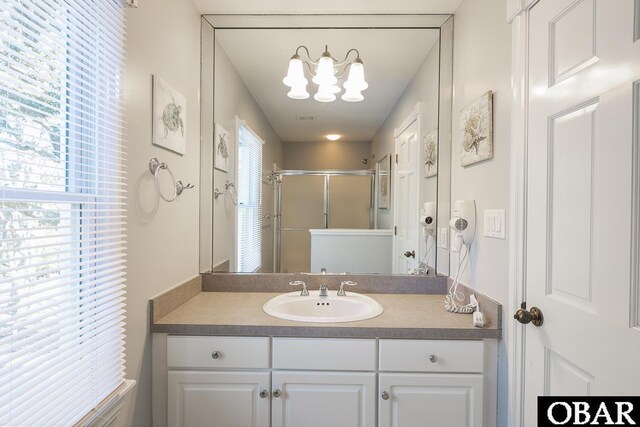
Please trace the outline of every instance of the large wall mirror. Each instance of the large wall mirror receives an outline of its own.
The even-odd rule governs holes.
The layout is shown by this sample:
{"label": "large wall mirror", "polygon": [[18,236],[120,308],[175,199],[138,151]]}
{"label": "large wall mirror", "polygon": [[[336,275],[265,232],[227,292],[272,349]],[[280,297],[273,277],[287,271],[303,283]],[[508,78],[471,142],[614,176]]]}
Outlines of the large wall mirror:
{"label": "large wall mirror", "polygon": [[283,273],[304,272],[449,275],[448,224],[450,213],[450,183],[452,59],[452,17],[448,15],[298,15],[288,16],[214,15],[202,17],[201,160],[201,272]]}

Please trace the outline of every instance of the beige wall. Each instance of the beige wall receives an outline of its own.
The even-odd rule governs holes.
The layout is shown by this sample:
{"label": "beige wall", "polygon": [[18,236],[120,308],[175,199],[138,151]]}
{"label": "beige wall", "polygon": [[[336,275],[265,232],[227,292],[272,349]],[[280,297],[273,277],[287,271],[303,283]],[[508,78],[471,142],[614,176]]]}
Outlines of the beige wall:
{"label": "beige wall", "polygon": [[[421,132],[423,137],[438,127],[438,103],[439,47],[438,42],[436,42],[402,95],[372,141],[371,152],[375,162],[379,161],[384,155],[395,153],[395,147],[394,130],[402,124],[409,116],[417,103],[421,101]],[[437,190],[437,177],[420,178],[421,198],[421,203],[428,201],[435,201]],[[378,210],[378,229],[389,229],[393,227],[393,199],[390,210]],[[394,195],[392,190],[392,200]]]}
{"label": "beige wall", "polygon": [[[176,177],[186,183],[199,184],[199,111],[200,17],[191,1],[159,0],[140,0],[139,8],[127,10],[126,66],[124,72],[124,105],[128,182],[127,228],[128,232],[127,268],[126,377],[137,380],[137,384],[116,424],[126,426],[151,426],[151,337],[148,331],[147,307],[149,298],[198,274],[198,187],[185,193],[172,203],[162,202],[157,193],[148,166],[149,158],[154,157],[169,164]],[[187,98],[186,132],[187,136],[186,154],[182,156],[152,145],[151,124],[151,74],[161,76]]]}
{"label": "beige wall", "polygon": [[283,169],[298,170],[325,170],[329,169],[336,170],[351,170],[368,169],[372,168],[371,161],[366,165],[361,162],[364,158],[368,159],[370,155],[371,142],[360,142],[326,141],[321,142],[288,142],[284,143],[284,156]]}
{"label": "beige wall", "polygon": [[[282,142],[273,129],[220,44],[216,40],[215,44],[214,101],[214,113],[213,122],[218,123],[232,135],[233,147],[237,149],[235,140],[236,126],[236,116],[245,121],[265,142],[263,149],[263,170],[271,170],[273,162],[282,165]],[[231,271],[235,269],[234,261],[235,241],[235,208],[229,197],[225,196],[213,201],[213,266],[221,263],[228,259],[231,261]],[[263,266],[262,271],[271,271],[272,265],[272,251],[273,221],[269,227],[263,227]],[[235,173],[233,165],[228,173],[215,169],[213,176],[213,187],[223,190],[225,180],[236,182]],[[269,207],[273,205],[273,193],[270,185],[263,185],[263,205],[265,213],[269,212]],[[234,165],[236,160],[235,152],[231,154],[231,164]]]}
{"label": "beige wall", "polygon": [[[470,263],[462,277],[462,282],[506,304],[508,300],[508,241],[483,237],[483,210],[488,209],[507,209],[509,205],[510,134],[511,70],[511,29],[505,20],[506,0],[465,0],[455,14],[454,27],[454,86],[452,162],[452,202],[459,199],[472,199],[476,201],[478,225]],[[460,111],[488,90],[494,91],[494,159],[463,168],[460,164],[461,136],[459,125]],[[499,365],[499,425],[506,425],[507,395],[507,367],[506,360],[508,336],[500,342]],[[457,255],[451,254],[451,276],[455,274],[458,262]],[[503,334],[507,334],[507,328],[503,324]],[[504,315],[505,323],[511,317]]]}

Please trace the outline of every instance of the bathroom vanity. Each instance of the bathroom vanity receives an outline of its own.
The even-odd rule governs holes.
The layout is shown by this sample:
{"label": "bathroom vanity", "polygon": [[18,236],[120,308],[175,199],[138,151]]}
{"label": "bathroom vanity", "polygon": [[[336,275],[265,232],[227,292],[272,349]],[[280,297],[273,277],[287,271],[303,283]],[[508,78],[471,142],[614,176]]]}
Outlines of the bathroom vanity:
{"label": "bathroom vanity", "polygon": [[206,425],[236,426],[375,427],[423,425],[428,418],[430,425],[476,427],[495,424],[497,341],[500,337],[500,306],[482,298],[490,322],[484,329],[471,326],[471,316],[451,314],[442,309],[441,285],[425,286],[426,293],[368,294],[385,307],[383,314],[372,319],[345,323],[303,323],[267,316],[261,307],[278,292],[222,292],[191,282],[152,300],[152,315],[154,383],[154,426],[175,426],[186,427]]}

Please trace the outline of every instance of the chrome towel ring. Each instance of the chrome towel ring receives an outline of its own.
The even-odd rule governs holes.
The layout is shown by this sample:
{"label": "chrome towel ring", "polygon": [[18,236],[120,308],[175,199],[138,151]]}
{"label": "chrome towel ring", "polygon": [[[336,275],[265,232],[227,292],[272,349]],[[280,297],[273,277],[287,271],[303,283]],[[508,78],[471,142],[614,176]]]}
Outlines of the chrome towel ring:
{"label": "chrome towel ring", "polygon": [[220,191],[217,187],[214,189],[214,200],[216,200],[221,196],[226,194],[230,194],[229,195],[233,204],[237,206],[238,204],[237,196],[237,192],[234,183],[230,182],[231,181],[225,181],[225,189],[224,191]]}
{"label": "chrome towel ring", "polygon": [[[169,167],[167,163],[163,162],[159,162],[158,158],[151,158],[149,162],[149,168],[150,172],[154,175],[154,180],[156,188],[161,198],[167,202],[172,202],[186,189],[191,189],[195,187],[191,184],[183,184],[182,181],[176,181],[172,171]],[[159,174],[161,170],[166,170],[169,174],[171,178],[173,185],[172,184],[173,191],[171,197],[166,197],[162,192],[161,188],[159,184]]]}

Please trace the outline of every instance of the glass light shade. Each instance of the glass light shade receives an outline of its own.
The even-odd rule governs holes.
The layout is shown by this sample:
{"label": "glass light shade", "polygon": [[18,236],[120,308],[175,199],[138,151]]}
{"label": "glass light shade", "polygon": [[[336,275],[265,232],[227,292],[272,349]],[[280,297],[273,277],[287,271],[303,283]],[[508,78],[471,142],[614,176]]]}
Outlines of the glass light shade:
{"label": "glass light shade", "polygon": [[323,102],[331,102],[335,101],[336,97],[332,90],[331,86],[325,85],[320,85],[318,91],[314,96],[315,101]]}
{"label": "glass light shade", "polygon": [[306,84],[304,85],[300,85],[292,87],[290,91],[287,94],[288,97],[294,99],[305,99],[309,98],[310,94],[307,92],[306,88]]}
{"label": "glass light shade", "polygon": [[348,90],[353,89],[360,91],[362,91],[368,88],[368,84],[365,80],[364,75],[364,68],[362,62],[355,62],[351,64],[347,81],[344,83],[344,87]]}
{"label": "glass light shade", "polygon": [[308,83],[307,79],[304,76],[303,68],[303,64],[301,60],[297,58],[292,58],[289,63],[288,71],[287,76],[283,79],[283,83],[288,86],[292,88],[299,86],[306,86]]}
{"label": "glass light shade", "polygon": [[347,89],[345,93],[343,94],[341,98],[343,101],[350,102],[359,102],[364,100],[364,98],[360,91],[352,89]]}
{"label": "glass light shade", "polygon": [[320,58],[316,73],[312,80],[314,83],[320,86],[329,86],[337,84],[337,79],[334,73],[334,63],[332,58],[324,56]]}

